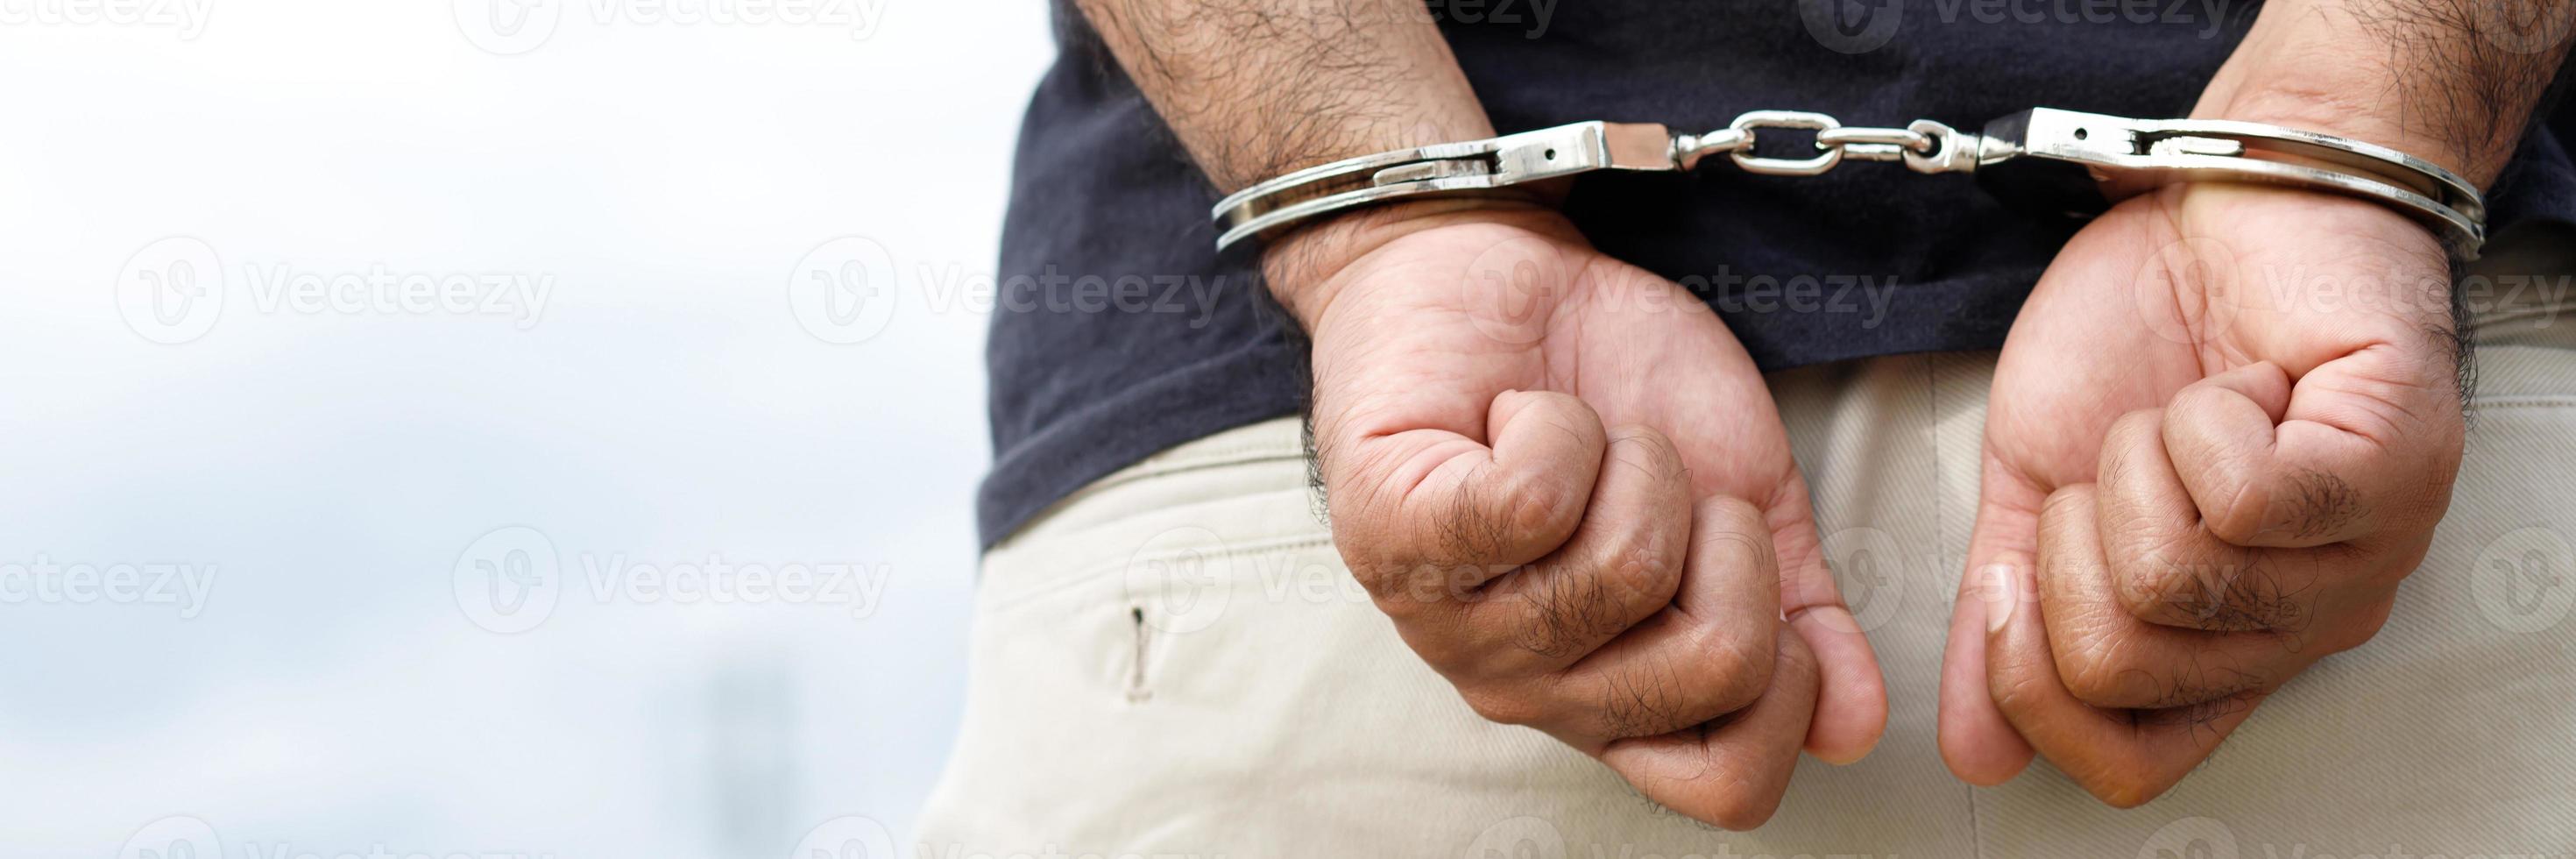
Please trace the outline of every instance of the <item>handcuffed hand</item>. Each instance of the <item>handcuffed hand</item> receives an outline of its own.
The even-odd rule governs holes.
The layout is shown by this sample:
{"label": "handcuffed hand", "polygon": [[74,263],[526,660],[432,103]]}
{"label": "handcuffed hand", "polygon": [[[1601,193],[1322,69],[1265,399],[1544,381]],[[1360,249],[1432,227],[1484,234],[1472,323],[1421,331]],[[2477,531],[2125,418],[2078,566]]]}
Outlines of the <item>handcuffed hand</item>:
{"label": "handcuffed hand", "polygon": [[1825,566],[1806,491],[1765,385],[1745,352],[1705,304],[1675,284],[1596,252],[1562,216],[1537,206],[1450,202],[1361,213],[1271,251],[1273,289],[1313,336],[1313,428],[1336,541],[1350,568],[1413,649],[1487,719],[1537,728],[1604,762],[1655,802],[1735,830],[1760,825],[1778,805],[1801,748],[1842,763],[1865,755],[1883,728],[1886,701],[1875,662]]}
{"label": "handcuffed hand", "polygon": [[2372,204],[2309,191],[2197,183],[2127,200],[2078,233],[2046,272],[2014,325],[1997,368],[1987,420],[1982,496],[1947,654],[1941,702],[1941,748],[1953,771],[1974,784],[2001,783],[2039,752],[2104,802],[2125,808],[2155,798],[2200,762],[2268,695],[2322,657],[2368,641],[2388,616],[2397,585],[2424,557],[2462,456],[2463,418],[2445,255],[2425,228]]}

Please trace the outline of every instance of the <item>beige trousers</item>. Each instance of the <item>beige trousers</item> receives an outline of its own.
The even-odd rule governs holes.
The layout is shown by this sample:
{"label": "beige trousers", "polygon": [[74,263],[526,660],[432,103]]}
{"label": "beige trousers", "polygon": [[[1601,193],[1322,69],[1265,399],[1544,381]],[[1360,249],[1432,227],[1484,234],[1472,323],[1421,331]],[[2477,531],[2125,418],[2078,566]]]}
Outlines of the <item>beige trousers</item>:
{"label": "beige trousers", "polygon": [[2102,806],[2043,761],[2001,788],[1975,789],[1948,776],[1934,748],[1937,675],[1978,488],[1981,422],[1993,364],[1991,353],[1891,357],[1778,373],[1770,381],[1813,494],[1833,566],[1883,665],[1892,714],[1883,743],[1864,761],[1840,768],[1805,758],[1776,817],[1753,833],[1716,831],[1648,803],[1601,765],[1535,731],[1483,722],[1404,645],[1346,572],[1316,510],[1295,420],[1275,420],[1190,442],[1103,480],[1069,499],[985,556],[973,633],[967,713],[949,767],[922,816],[921,857],[1047,855],[1584,857],[1773,856],[2130,856],[2183,859],[2576,855],[2576,437],[2576,312],[2526,297],[2496,299],[2477,321],[2482,375],[2454,503],[2422,568],[2405,583],[2395,615],[2371,644],[2321,662],[2268,701],[2205,765],[2156,802],[2126,812]]}

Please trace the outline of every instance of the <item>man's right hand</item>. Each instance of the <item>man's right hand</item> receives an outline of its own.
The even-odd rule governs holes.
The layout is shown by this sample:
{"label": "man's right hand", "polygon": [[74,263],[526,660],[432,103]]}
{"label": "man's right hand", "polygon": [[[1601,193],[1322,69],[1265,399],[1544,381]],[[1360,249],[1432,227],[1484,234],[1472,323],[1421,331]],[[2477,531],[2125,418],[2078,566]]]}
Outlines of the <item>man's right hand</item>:
{"label": "man's right hand", "polygon": [[1707,306],[1676,284],[1596,252],[1560,214],[1528,203],[1442,201],[1362,212],[1290,237],[1267,258],[1274,292],[1313,336],[1314,430],[1336,541],[1348,565],[1410,646],[1488,719],[1538,728],[1607,764],[1654,801],[1731,830],[1759,826],[1777,807],[1801,747],[1830,762],[1856,761],[1877,741],[1887,711],[1878,667],[1824,562],[1806,491],[1765,385],[1746,353]]}

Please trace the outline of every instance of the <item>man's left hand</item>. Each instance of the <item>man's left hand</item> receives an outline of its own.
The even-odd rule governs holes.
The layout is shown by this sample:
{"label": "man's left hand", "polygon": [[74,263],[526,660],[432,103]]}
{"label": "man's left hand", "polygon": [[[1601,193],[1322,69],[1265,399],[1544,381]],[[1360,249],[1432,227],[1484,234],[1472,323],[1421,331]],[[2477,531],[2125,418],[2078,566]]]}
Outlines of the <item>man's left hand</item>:
{"label": "man's left hand", "polygon": [[2418,565],[2447,506],[2463,443],[2463,411],[2445,254],[2426,228],[2373,204],[2313,191],[2191,183],[2128,199],[2079,232],[2041,279],[2010,333],[1993,384],[1986,429],[1981,500],[1943,672],[1940,745],[1953,771],[1974,784],[2001,783],[2041,753],[2104,802],[2125,808],[2155,798],[2205,758],[2266,696],[2322,657],[2368,641],[2388,617],[2399,581]]}

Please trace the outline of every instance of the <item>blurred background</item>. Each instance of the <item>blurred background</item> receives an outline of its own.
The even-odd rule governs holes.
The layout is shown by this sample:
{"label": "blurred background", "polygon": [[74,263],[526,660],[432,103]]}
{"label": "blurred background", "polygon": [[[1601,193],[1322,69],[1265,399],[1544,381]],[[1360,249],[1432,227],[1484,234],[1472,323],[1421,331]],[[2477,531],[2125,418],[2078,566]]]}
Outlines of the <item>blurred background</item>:
{"label": "blurred background", "polygon": [[371,4],[316,0],[13,0],[0,6],[0,317],[0,856],[806,856],[814,845],[902,844],[954,737],[975,556],[970,494],[987,461],[981,351],[1017,114],[1052,52],[1042,0],[471,0]]}

